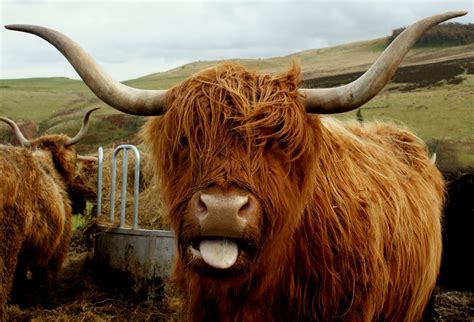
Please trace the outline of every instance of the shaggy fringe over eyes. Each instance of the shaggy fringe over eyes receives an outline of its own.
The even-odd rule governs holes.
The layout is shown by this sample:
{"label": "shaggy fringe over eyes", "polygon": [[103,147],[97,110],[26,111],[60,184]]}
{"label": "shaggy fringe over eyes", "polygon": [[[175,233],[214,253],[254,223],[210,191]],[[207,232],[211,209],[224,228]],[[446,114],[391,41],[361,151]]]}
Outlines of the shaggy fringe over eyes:
{"label": "shaggy fringe over eyes", "polygon": [[[167,111],[163,116],[151,118],[143,128],[141,135],[151,148],[156,170],[156,178],[168,209],[175,214],[180,213],[187,200],[199,189],[215,184],[223,187],[236,185],[261,197],[261,201],[265,208],[273,209],[277,202],[269,196],[283,196],[290,189],[294,195],[290,202],[283,198],[288,211],[300,208],[311,190],[309,177],[302,174],[303,169],[310,172],[312,168],[307,164],[316,157],[317,143],[314,138],[319,130],[317,119],[305,113],[298,89],[300,79],[299,68],[296,64],[286,73],[277,76],[261,75],[248,71],[240,65],[228,63],[202,71],[168,91]],[[177,227],[179,216],[170,216],[172,226]],[[274,218],[273,223],[280,222]]]}
{"label": "shaggy fringe over eyes", "polygon": [[[192,160],[205,159],[215,156],[224,148],[233,147],[243,147],[249,159],[259,158],[263,149],[274,140],[284,144],[284,151],[291,158],[287,160],[294,161],[300,157],[308,143],[308,136],[304,130],[305,114],[297,91],[299,82],[299,67],[295,65],[288,73],[274,77],[267,75],[258,75],[249,72],[239,65],[228,63],[201,72],[171,90],[168,109],[163,124],[167,140],[171,141],[172,148],[164,151],[174,151],[187,147]],[[233,142],[239,137],[240,142]]]}

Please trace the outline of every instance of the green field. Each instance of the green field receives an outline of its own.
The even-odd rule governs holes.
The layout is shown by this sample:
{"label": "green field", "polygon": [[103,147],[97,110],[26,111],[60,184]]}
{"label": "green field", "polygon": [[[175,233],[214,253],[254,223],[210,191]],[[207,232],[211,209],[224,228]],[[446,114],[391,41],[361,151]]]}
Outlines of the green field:
{"label": "green field", "polygon": [[[445,170],[474,165],[474,44],[464,46],[415,48],[407,54],[399,71],[392,82],[376,97],[360,109],[364,121],[387,120],[402,124],[412,129],[429,143],[431,149],[437,151],[440,164]],[[9,117],[19,123],[33,121],[38,125],[38,133],[65,133],[72,136],[79,129],[81,116],[87,109],[99,106],[104,108],[93,115],[88,137],[78,146],[81,153],[93,153],[98,146],[131,141],[140,126],[145,122],[146,118],[121,114],[103,103],[79,80],[58,77],[5,80],[0,80],[0,115]],[[346,83],[367,69],[384,49],[385,38],[328,48],[306,51],[287,56],[267,59],[234,60],[251,69],[273,73],[285,71],[295,62],[300,63],[304,79],[303,86],[315,87],[334,86]],[[128,85],[139,88],[156,89],[168,88],[201,69],[215,65],[217,61],[190,63],[164,72],[152,74],[124,82]],[[0,129],[0,141],[8,141],[12,138],[9,129],[2,125]],[[343,119],[354,119],[356,111],[336,116]]]}
{"label": "green field", "polygon": [[[474,167],[474,75],[464,75],[465,80],[461,84],[455,85],[442,85],[438,87],[417,89],[409,92],[391,91],[386,90],[361,108],[361,113],[364,121],[371,121],[375,120],[396,122],[411,129],[422,138],[427,141],[432,152],[437,152],[439,166],[443,169],[452,171],[461,168]],[[337,117],[344,119],[356,119],[356,110]]]}

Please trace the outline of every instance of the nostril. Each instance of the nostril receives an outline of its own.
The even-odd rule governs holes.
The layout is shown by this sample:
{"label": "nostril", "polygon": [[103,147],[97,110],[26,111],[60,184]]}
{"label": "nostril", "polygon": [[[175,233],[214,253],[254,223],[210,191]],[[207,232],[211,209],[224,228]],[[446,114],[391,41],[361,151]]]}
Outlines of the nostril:
{"label": "nostril", "polygon": [[198,199],[197,197],[197,204],[196,204],[198,212],[201,213],[207,212],[208,210],[208,209],[203,199],[201,194]]}
{"label": "nostril", "polygon": [[247,217],[251,215],[253,213],[254,209],[254,201],[251,199],[253,198],[246,197],[247,199],[239,209],[238,211],[238,215],[242,217]]}

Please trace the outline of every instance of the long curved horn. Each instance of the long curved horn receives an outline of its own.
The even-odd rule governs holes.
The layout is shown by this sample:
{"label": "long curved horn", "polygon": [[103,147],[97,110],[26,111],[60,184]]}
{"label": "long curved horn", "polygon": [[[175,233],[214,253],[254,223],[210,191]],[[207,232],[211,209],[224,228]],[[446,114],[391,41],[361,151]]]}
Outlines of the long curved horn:
{"label": "long curved horn", "polygon": [[17,124],[13,121],[5,117],[0,117],[0,121],[2,121],[8,124],[14,131],[15,136],[22,146],[28,147],[32,144],[31,143],[28,139],[25,138]]}
{"label": "long curved horn", "polygon": [[94,156],[89,156],[77,155],[77,159],[80,161],[81,161],[98,162],[98,158]]}
{"label": "long curved horn", "polygon": [[165,110],[165,96],[166,90],[145,90],[133,88],[122,84],[114,80],[97,64],[93,58],[89,55],[76,43],[66,36],[54,30],[40,26],[28,25],[8,25],[4,28],[34,34],[42,38],[50,43],[60,51],[71,64],[86,84],[100,99],[114,108],[128,114],[148,116],[153,115],[161,115]]}
{"label": "long curved horn", "polygon": [[407,52],[421,36],[426,31],[436,25],[446,20],[467,14],[468,13],[460,10],[455,12],[449,12],[433,16],[420,20],[409,27],[398,36],[385,50],[372,66],[360,77],[356,80],[346,85],[332,88],[312,89],[300,89],[299,91],[305,98],[305,108],[308,113],[330,114],[346,112],[354,109],[362,105],[374,97],[390,80]]}
{"label": "long curved horn", "polygon": [[89,125],[89,120],[91,113],[101,108],[99,108],[98,106],[98,108],[94,108],[90,110],[84,115],[82,124],[81,128],[77,134],[75,136],[65,143],[65,146],[69,146],[78,143],[87,133]]}

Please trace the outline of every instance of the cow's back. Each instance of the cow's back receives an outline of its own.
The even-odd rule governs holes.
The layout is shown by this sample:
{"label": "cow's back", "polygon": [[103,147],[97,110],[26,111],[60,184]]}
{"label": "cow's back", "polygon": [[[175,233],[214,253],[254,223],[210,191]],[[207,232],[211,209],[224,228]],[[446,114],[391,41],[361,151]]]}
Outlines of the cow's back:
{"label": "cow's back", "polygon": [[[30,260],[36,263],[46,265],[47,259],[56,250],[64,233],[70,235],[70,224],[71,210],[65,186],[56,172],[50,155],[42,151],[31,152],[22,148],[8,147],[0,150],[0,163],[2,175],[2,179],[5,183],[1,189],[4,199],[3,208],[12,210],[21,225],[26,244],[32,250]],[[34,254],[41,248],[40,257]]]}
{"label": "cow's back", "polygon": [[391,124],[383,123],[373,123],[359,124],[355,122],[345,123],[328,118],[323,120],[325,141],[322,148],[331,159],[321,159],[317,184],[325,193],[316,196],[316,203],[327,204],[329,231],[344,231],[333,236],[328,232],[328,237],[335,249],[333,268],[341,268],[341,293],[357,294],[357,298],[349,298],[351,308],[345,312],[347,318],[365,316],[370,320],[381,318],[385,320],[417,320],[429,298],[438,274],[441,255],[441,217],[444,200],[444,184],[442,175],[428,155],[425,144],[411,132]]}

